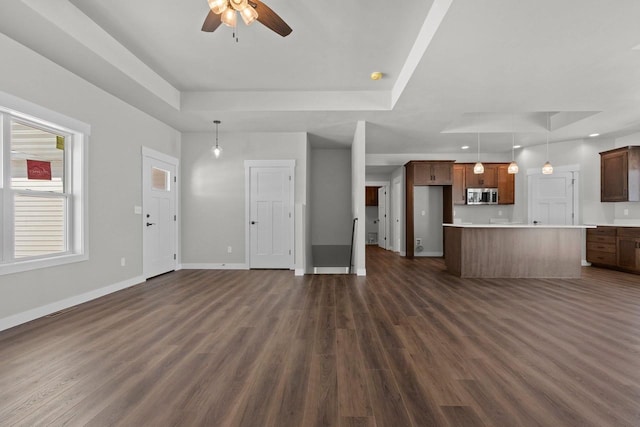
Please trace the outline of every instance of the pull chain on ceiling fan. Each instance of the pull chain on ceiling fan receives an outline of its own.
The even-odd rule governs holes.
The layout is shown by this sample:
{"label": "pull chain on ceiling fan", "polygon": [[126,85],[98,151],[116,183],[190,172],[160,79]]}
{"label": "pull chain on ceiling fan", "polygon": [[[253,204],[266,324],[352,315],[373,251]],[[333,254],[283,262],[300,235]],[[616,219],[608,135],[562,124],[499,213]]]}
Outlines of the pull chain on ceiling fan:
{"label": "pull chain on ceiling fan", "polygon": [[235,28],[237,24],[237,14],[238,12],[247,26],[256,20],[283,37],[285,37],[293,31],[286,22],[265,4],[258,0],[208,0],[210,10],[202,26],[202,31],[207,32],[214,32],[222,22],[228,26]]}

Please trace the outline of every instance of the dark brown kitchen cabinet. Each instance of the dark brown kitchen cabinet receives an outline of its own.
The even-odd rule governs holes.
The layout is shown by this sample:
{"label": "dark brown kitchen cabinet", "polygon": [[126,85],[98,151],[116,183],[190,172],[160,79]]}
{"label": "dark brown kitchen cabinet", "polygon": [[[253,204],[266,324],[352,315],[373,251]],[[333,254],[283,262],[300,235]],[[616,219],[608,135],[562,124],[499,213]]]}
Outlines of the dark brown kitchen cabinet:
{"label": "dark brown kitchen cabinet", "polygon": [[587,261],[595,264],[611,266],[617,266],[617,243],[616,239],[617,231],[616,227],[600,227],[587,229],[587,237],[586,241],[587,251]]}
{"label": "dark brown kitchen cabinet", "polygon": [[617,235],[617,265],[621,268],[640,272],[640,228],[618,228]]}
{"label": "dark brown kitchen cabinet", "polygon": [[515,174],[508,174],[508,164],[504,163],[488,163],[484,165],[485,169],[485,174],[474,174],[473,169],[474,164],[466,163],[453,164],[453,196],[454,204],[463,206],[466,202],[466,188],[498,188],[498,204],[515,204]]}
{"label": "dark brown kitchen cabinet", "polygon": [[465,169],[465,164],[454,164],[453,167],[453,188],[452,188],[454,204],[458,205],[462,205],[466,204]]}
{"label": "dark brown kitchen cabinet", "polygon": [[606,151],[600,153],[601,157],[601,202],[613,202],[640,201],[640,146],[629,146]]}
{"label": "dark brown kitchen cabinet", "polygon": [[640,227],[597,226],[599,227],[587,229],[587,261],[597,266],[625,271],[627,272],[640,274]]}
{"label": "dark brown kitchen cabinet", "polygon": [[365,190],[365,205],[368,206],[378,206],[378,188],[380,187],[371,187],[367,186]]}
{"label": "dark brown kitchen cabinet", "polygon": [[498,204],[515,204],[515,174],[508,174],[508,164],[502,164],[497,166],[498,198]]}
{"label": "dark brown kitchen cabinet", "polygon": [[406,258],[414,258],[414,186],[441,186],[443,199],[442,208],[442,219],[443,223],[453,223],[453,198],[452,193],[453,171],[453,160],[444,160],[440,161],[411,161],[405,164],[405,222],[406,226],[405,235]]}
{"label": "dark brown kitchen cabinet", "polygon": [[474,164],[466,164],[465,175],[465,184],[466,188],[496,188],[498,185],[497,164],[484,164],[484,174],[475,174],[473,170],[474,168]]}
{"label": "dark brown kitchen cabinet", "polygon": [[405,165],[406,167],[406,173],[412,175],[414,185],[451,185],[453,180],[452,175],[452,169],[453,161],[411,161]]}

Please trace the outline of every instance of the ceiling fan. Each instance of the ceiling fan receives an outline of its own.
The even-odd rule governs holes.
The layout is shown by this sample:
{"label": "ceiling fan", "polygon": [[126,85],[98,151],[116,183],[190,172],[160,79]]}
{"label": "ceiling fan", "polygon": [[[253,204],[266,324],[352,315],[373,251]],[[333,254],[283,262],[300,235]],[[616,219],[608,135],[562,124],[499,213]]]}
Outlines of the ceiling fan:
{"label": "ceiling fan", "polygon": [[285,37],[293,31],[275,12],[259,0],[208,0],[210,10],[202,26],[202,31],[209,32],[215,31],[221,23],[231,27],[236,27],[237,17],[236,11],[238,12],[247,26],[256,20],[283,37]]}

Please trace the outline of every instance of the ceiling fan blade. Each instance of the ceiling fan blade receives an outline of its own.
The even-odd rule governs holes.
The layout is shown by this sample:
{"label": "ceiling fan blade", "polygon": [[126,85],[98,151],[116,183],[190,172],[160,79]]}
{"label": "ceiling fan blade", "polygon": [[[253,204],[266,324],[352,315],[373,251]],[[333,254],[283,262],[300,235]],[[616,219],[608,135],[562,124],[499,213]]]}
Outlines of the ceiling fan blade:
{"label": "ceiling fan blade", "polygon": [[249,0],[250,5],[253,6],[258,14],[257,20],[264,25],[275,32],[284,37],[290,34],[292,30],[286,22],[281,18],[271,9],[259,0]]}
{"label": "ceiling fan blade", "polygon": [[217,14],[210,10],[204,22],[202,27],[202,31],[207,32],[211,32],[215,31],[222,22],[221,20],[221,16]]}

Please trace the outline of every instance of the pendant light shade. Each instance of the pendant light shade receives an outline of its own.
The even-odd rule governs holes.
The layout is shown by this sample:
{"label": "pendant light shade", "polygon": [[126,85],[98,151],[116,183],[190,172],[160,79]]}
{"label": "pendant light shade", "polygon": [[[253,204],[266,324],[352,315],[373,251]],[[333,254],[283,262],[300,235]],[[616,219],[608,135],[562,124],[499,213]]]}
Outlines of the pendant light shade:
{"label": "pendant light shade", "polygon": [[512,161],[509,165],[507,170],[509,174],[516,174],[519,172],[519,168],[517,163],[514,161]]}
{"label": "pendant light shade", "polygon": [[218,140],[218,127],[221,122],[220,120],[215,120],[212,122],[216,125],[216,130],[215,145],[211,150],[214,155],[216,159],[218,159],[222,153],[222,149],[219,145]]}
{"label": "pendant light shade", "polygon": [[549,142],[550,120],[550,114],[548,111],[547,116],[547,133],[546,148],[547,160],[545,164],[543,165],[542,170],[542,174],[548,175],[553,174],[553,168],[548,159],[549,159]]}
{"label": "pendant light shade", "polygon": [[508,174],[516,174],[520,171],[518,165],[515,160],[514,155],[514,136],[512,133],[512,160],[508,167],[507,172],[508,170]]}
{"label": "pendant light shade", "polygon": [[482,163],[480,161],[480,137],[478,132],[478,160],[473,169],[475,175],[476,174],[483,174],[484,172],[484,167]]}

